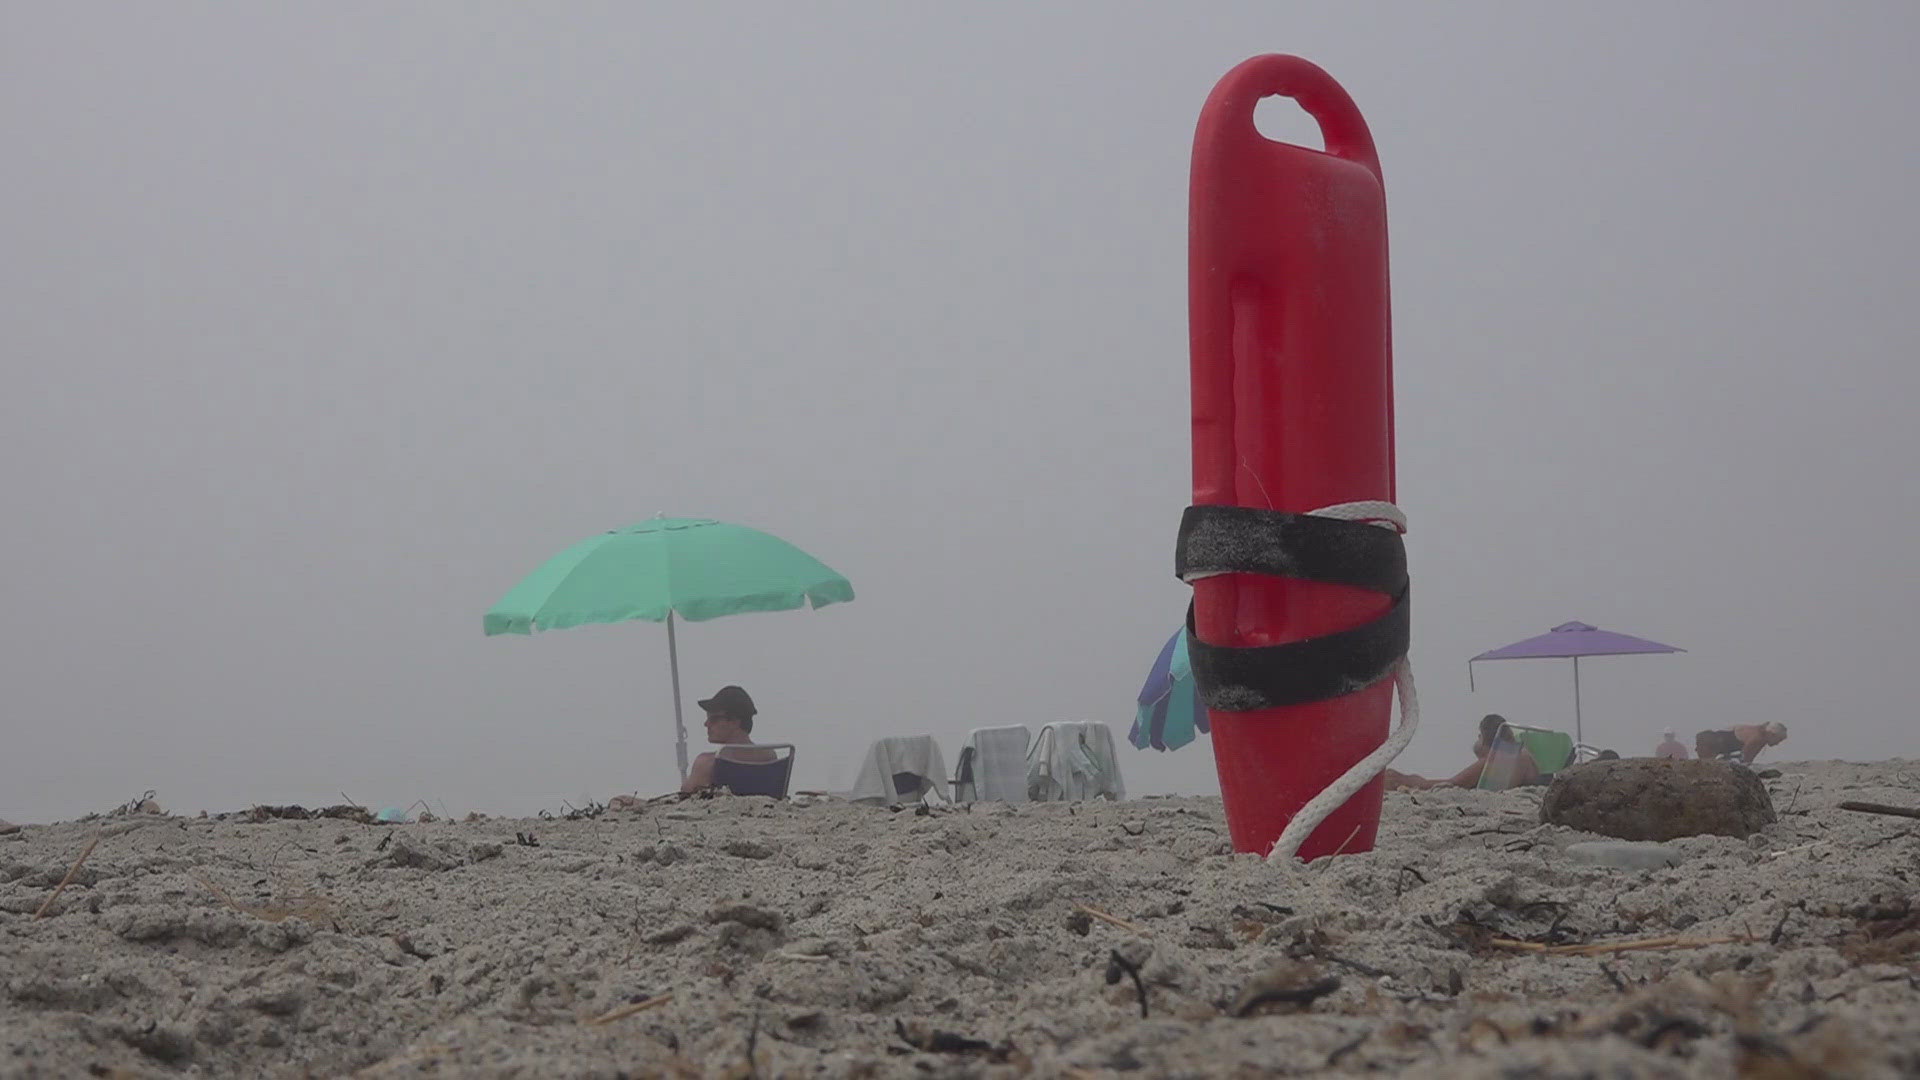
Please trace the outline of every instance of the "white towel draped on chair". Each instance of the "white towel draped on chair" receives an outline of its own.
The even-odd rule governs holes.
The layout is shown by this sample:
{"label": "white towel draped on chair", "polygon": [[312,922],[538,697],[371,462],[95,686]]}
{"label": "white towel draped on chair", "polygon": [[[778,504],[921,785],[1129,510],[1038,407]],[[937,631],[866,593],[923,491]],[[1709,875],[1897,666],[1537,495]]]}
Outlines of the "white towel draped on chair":
{"label": "white towel draped on chair", "polygon": [[[879,738],[870,746],[852,790],[845,797],[855,801],[880,801],[889,805],[919,799],[928,790],[937,793],[942,801],[951,801],[943,757],[937,744],[930,735]],[[921,784],[920,790],[903,792],[894,778],[905,775],[917,776]]]}
{"label": "white towel draped on chair", "polygon": [[962,802],[979,801],[1028,802],[1026,759],[1031,734],[1023,724],[999,727],[973,729],[962,752],[955,783],[955,799]]}
{"label": "white towel draped on chair", "polygon": [[1104,797],[1121,801],[1125,796],[1113,735],[1106,724],[1093,721],[1069,721],[1049,724],[1041,729],[1027,757],[1026,774],[1029,796],[1034,801],[1078,801]]}

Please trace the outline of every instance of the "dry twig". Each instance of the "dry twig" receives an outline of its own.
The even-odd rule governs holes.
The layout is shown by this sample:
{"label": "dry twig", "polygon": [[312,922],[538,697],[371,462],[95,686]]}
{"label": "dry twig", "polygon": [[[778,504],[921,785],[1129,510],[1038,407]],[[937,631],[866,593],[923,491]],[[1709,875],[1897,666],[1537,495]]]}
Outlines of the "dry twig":
{"label": "dry twig", "polygon": [[1147,1018],[1149,1011],[1147,996],[1139,970],[1139,966],[1129,958],[1122,956],[1118,950],[1110,950],[1109,964],[1106,973],[1106,981],[1108,985],[1115,985],[1123,975],[1130,976],[1135,987],[1142,1018]]}
{"label": "dry twig", "polygon": [[1290,977],[1257,979],[1242,991],[1229,1010],[1232,1016],[1246,1017],[1261,1005],[1272,1003],[1290,1004],[1304,1008],[1321,998],[1335,992],[1341,988],[1341,979],[1331,976],[1324,976],[1297,983]]}
{"label": "dry twig", "polygon": [[1334,1068],[1342,1057],[1358,1049],[1370,1037],[1371,1031],[1363,1031],[1361,1034],[1335,1048],[1329,1054],[1325,1062],[1325,1067]]}
{"label": "dry twig", "polygon": [[[1367,823],[1363,820],[1353,829],[1335,850],[1325,855],[1316,857],[1313,861],[1316,865],[1323,866],[1328,865],[1328,861],[1334,857],[1345,853],[1347,847],[1357,836]],[[1296,855],[1296,860],[1300,857]]]}
{"label": "dry twig", "polygon": [[95,835],[78,857],[51,893],[35,912],[33,919],[38,920],[44,916],[58,897],[71,882],[99,842],[102,837],[102,831],[96,831]]}
{"label": "dry twig", "polygon": [[746,1065],[748,1080],[759,1080],[757,1065],[756,1052],[761,1016],[761,1003],[756,1003],[748,1036],[745,1049]]}
{"label": "dry twig", "polygon": [[1750,936],[1724,936],[1688,939],[1677,936],[1670,936],[1626,941],[1561,945],[1553,945],[1502,938],[1491,938],[1487,943],[1495,947],[1539,953],[1545,955],[1576,955],[1589,956],[1628,951],[1695,948],[1720,944],[1743,943],[1757,940]]}
{"label": "dry twig", "polygon": [[1119,928],[1127,930],[1141,936],[1151,936],[1146,928],[1090,906],[1081,902],[1075,902],[1073,906],[1078,910],[1092,917]]}
{"label": "dry twig", "polygon": [[269,922],[278,923],[297,916],[317,924],[332,914],[333,909],[329,900],[323,896],[297,895],[287,897],[284,901],[252,904],[242,903],[206,876],[196,874],[196,879],[230,909]]}
{"label": "dry twig", "polygon": [[455,1048],[447,1045],[426,1045],[412,1048],[390,1057],[361,1068],[351,1075],[356,1078],[370,1077],[382,1072],[405,1065],[416,1064],[443,1054],[451,1053]]}
{"label": "dry twig", "polygon": [[602,1025],[652,1009],[672,1001],[672,994],[667,993],[616,1008],[606,1013],[585,1021],[593,1025]]}
{"label": "dry twig", "polygon": [[1859,812],[1896,816],[1920,819],[1920,808],[1907,808],[1875,803],[1855,801],[1845,801],[1838,804],[1840,809]]}

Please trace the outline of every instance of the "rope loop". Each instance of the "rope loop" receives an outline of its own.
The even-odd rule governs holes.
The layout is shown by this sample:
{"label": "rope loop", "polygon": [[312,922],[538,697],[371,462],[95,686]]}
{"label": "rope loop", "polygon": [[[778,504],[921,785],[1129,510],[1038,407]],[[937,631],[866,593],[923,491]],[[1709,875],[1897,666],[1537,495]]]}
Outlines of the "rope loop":
{"label": "rope loop", "polygon": [[[1419,710],[1412,668],[1404,655],[1394,668],[1394,685],[1402,720],[1385,742],[1306,803],[1285,828],[1266,857],[1269,862],[1285,862],[1293,859],[1306,838],[1342,805],[1389,766],[1409,744],[1417,730]],[[1391,502],[1369,500],[1337,504],[1309,511],[1308,515],[1374,524],[1404,534],[1408,528],[1405,514]]]}

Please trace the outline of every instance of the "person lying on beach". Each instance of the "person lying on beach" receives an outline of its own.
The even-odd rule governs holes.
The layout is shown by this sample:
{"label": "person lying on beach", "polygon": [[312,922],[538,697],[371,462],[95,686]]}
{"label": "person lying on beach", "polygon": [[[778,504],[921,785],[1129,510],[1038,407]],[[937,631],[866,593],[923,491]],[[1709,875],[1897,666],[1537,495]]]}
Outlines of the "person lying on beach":
{"label": "person lying on beach", "polygon": [[1400,773],[1390,769],[1384,772],[1387,788],[1420,790],[1451,786],[1471,789],[1479,786],[1483,774],[1507,777],[1498,789],[1539,784],[1545,777],[1530,753],[1509,733],[1502,732],[1506,722],[1499,714],[1487,714],[1480,723],[1478,736],[1473,749],[1476,760],[1454,776],[1444,779],[1431,779],[1412,774]]}
{"label": "person lying on beach", "polygon": [[1786,725],[1776,722],[1760,725],[1737,725],[1729,729],[1700,731],[1696,737],[1696,755],[1703,760],[1738,757],[1743,764],[1751,764],[1765,748],[1783,743],[1787,735]]}
{"label": "person lying on beach", "polygon": [[[751,698],[743,688],[728,684],[710,698],[696,702],[706,714],[705,724],[706,736],[710,743],[725,746],[752,746],[751,734],[757,710]],[[714,785],[715,752],[705,752],[695,758],[680,788],[681,792],[696,792]],[[729,760],[745,763],[762,763],[775,760],[777,755],[770,751],[755,752],[749,750],[730,753]]]}

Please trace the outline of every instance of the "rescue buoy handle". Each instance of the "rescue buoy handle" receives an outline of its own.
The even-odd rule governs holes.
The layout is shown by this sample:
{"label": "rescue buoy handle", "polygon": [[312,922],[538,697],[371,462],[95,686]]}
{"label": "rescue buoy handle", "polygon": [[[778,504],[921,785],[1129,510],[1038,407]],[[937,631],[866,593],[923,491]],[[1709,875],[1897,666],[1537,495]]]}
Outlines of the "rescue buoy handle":
{"label": "rescue buoy handle", "polygon": [[1369,128],[1348,93],[1322,68],[1300,57],[1282,54],[1265,54],[1242,62],[1221,79],[1208,99],[1196,137],[1196,147],[1217,140],[1243,141],[1249,138],[1268,141],[1255,127],[1254,110],[1261,97],[1280,96],[1292,99],[1317,122],[1325,142],[1325,153],[1361,164],[1380,178],[1381,170]]}

